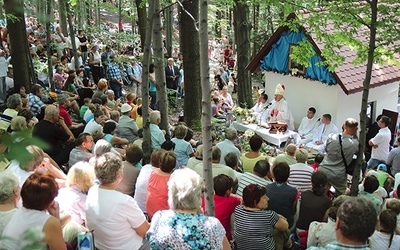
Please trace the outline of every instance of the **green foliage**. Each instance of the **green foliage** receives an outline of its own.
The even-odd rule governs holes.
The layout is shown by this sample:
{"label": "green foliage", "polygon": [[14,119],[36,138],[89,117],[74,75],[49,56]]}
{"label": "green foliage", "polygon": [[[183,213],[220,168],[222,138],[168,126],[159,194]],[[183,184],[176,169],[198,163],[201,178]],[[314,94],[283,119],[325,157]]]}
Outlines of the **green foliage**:
{"label": "green foliage", "polygon": [[168,106],[169,110],[171,110],[177,106],[178,96],[178,92],[177,90],[169,89],[167,87],[166,91],[167,89]]}
{"label": "green foliage", "polygon": [[6,16],[7,22],[13,23],[17,23],[21,21],[21,18],[14,15],[15,14],[7,13]]}
{"label": "green foliage", "polygon": [[24,164],[30,160],[31,156],[25,148],[29,145],[36,145],[43,149],[49,148],[47,144],[37,138],[31,137],[31,133],[30,129],[29,129],[11,134],[6,134],[0,135],[0,140],[3,145],[7,147],[7,151],[0,155],[0,161],[6,159],[11,160],[16,159],[22,164]]}
{"label": "green foliage", "polygon": [[37,59],[32,59],[35,72],[39,73],[39,72],[47,74],[48,72],[48,66],[46,62],[41,62],[41,61]]}
{"label": "green foliage", "polygon": [[306,67],[312,66],[311,65],[309,59],[316,54],[312,44],[306,39],[304,39],[298,43],[299,46],[295,46],[293,47],[293,51],[294,52],[289,55],[291,59],[292,59],[296,62]]}
{"label": "green foliage", "polygon": [[134,45],[135,41],[139,39],[139,35],[133,34],[114,32],[110,32],[106,30],[100,28],[96,26],[89,26],[85,29],[88,35],[88,39],[95,42],[98,40],[102,41],[104,45],[105,44],[109,45],[118,44],[121,46]]}
{"label": "green foliage", "polygon": [[[43,237],[43,234],[38,230],[38,226],[34,228],[30,228],[28,229],[24,232],[23,237],[24,244],[25,245],[21,246],[20,239],[18,239],[18,244],[21,248],[19,249],[24,250],[38,250],[42,249],[46,247],[46,243],[42,241]],[[4,237],[0,239],[0,244],[1,246],[1,241],[17,241],[17,240],[5,237]]]}
{"label": "green foliage", "polygon": [[[314,35],[313,39],[324,44],[321,55],[327,60],[322,63],[332,72],[340,65],[344,63],[344,58],[339,56],[337,52],[346,46],[357,53],[352,63],[356,65],[363,64],[367,61],[369,45],[368,42],[371,25],[371,6],[365,2],[356,2],[341,0],[332,2],[324,2],[324,9],[316,8],[311,8],[307,1],[302,1],[302,4],[294,5],[286,5],[286,10],[297,11],[296,13],[299,18],[285,21],[281,23],[288,26],[290,30],[296,31],[300,25],[306,29],[309,33]],[[396,65],[400,64],[396,59],[394,53],[400,53],[399,47],[395,45],[400,39],[400,29],[398,25],[400,21],[400,4],[398,1],[388,0],[383,2],[378,2],[378,20],[376,26],[377,33],[376,44],[374,55],[374,62],[381,64],[387,63]],[[308,50],[301,46],[295,49],[294,53],[291,57],[302,65],[306,56],[302,54]]]}

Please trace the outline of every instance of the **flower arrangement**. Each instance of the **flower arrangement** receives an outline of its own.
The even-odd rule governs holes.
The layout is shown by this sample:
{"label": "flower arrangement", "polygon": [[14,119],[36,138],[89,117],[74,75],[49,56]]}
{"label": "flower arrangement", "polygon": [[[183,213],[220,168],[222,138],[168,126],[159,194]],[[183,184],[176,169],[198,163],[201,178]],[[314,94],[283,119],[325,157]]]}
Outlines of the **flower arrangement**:
{"label": "flower arrangement", "polygon": [[247,116],[248,114],[248,112],[247,108],[235,107],[232,111],[235,116]]}

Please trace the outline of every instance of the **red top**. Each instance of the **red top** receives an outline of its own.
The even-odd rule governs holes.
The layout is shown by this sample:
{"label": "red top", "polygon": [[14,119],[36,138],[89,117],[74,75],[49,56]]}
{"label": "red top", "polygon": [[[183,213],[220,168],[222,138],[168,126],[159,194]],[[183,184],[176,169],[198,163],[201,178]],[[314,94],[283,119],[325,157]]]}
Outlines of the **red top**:
{"label": "red top", "polygon": [[320,164],[316,163],[310,165],[316,172],[318,168],[319,168]]}
{"label": "red top", "polygon": [[146,211],[151,219],[155,213],[160,210],[169,210],[168,199],[168,186],[167,184],[170,178],[170,175],[159,175],[157,169],[151,173],[148,183],[148,193],[146,201]]}
{"label": "red top", "polygon": [[70,116],[68,112],[63,106],[59,105],[59,114],[62,118],[63,116],[64,121],[67,126],[68,127],[72,126],[72,121]]}
{"label": "red top", "polygon": [[[233,196],[225,197],[227,196],[222,196],[214,195],[214,197],[215,217],[220,221],[224,228],[225,229],[228,240],[232,240],[231,227],[231,222],[230,220],[236,206],[240,205],[241,201],[239,198]],[[202,199],[202,207],[204,211],[206,211],[205,206],[205,201],[203,196]]]}

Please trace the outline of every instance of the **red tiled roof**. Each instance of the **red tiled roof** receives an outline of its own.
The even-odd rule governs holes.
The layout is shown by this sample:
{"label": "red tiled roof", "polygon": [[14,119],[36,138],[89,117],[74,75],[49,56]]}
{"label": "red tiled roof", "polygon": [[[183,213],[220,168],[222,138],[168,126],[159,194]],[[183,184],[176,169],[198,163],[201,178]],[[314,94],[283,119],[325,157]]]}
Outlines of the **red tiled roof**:
{"label": "red tiled roof", "polygon": [[[362,91],[363,89],[363,83],[366,72],[366,61],[364,64],[356,65],[352,63],[356,56],[356,52],[344,45],[336,52],[345,58],[344,63],[336,68],[333,74],[338,83],[346,94],[350,94]],[[385,64],[385,65],[374,64],[371,79],[370,88],[372,88],[395,82],[400,80],[400,67],[398,66]],[[256,72],[259,71],[260,61],[268,54],[272,47],[272,45],[278,41],[283,31],[287,31],[288,27],[279,27],[259,52],[255,56],[246,68],[252,72]],[[315,34],[308,33],[304,27],[302,27],[306,32],[308,38],[313,45],[318,55],[321,55],[321,51],[324,47],[325,43],[317,40]],[[359,31],[354,37],[361,41],[366,42],[367,38],[363,35],[366,30],[367,32],[367,26]],[[334,27],[330,23],[324,28],[321,27],[325,33],[333,33]],[[289,19],[298,17],[293,13],[288,16]],[[400,61],[400,55],[395,55],[396,60]]]}

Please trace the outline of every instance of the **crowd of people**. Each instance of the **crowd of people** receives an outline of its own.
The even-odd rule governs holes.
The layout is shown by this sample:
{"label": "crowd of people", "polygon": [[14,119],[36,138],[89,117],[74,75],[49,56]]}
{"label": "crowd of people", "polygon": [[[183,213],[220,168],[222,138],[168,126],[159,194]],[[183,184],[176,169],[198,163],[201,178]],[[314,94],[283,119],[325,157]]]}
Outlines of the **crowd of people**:
{"label": "crowd of people", "polygon": [[[76,36],[78,63],[75,63],[70,38],[64,37],[60,25],[54,25],[54,31],[48,31],[33,18],[29,18],[27,32],[33,58],[52,61],[54,74],[55,92],[49,91],[46,79],[32,86],[29,94],[23,87],[15,93],[7,95],[8,87],[0,89],[0,99],[6,106],[0,121],[0,130],[11,135],[16,142],[27,140],[26,135],[40,139],[48,145],[42,149],[34,145],[27,146],[30,157],[27,161],[20,159],[3,159],[0,177],[0,249],[20,249],[34,241],[42,243],[44,249],[75,249],[86,246],[77,235],[93,232],[93,237],[85,240],[85,244],[92,240],[97,249],[327,249],[400,249],[400,243],[400,184],[400,146],[389,151],[391,138],[389,117],[380,116],[370,129],[368,143],[371,148],[371,154],[361,174],[363,178],[358,197],[349,197],[347,168],[358,150],[358,122],[352,118],[345,120],[340,134],[329,113],[318,118],[315,107],[310,107],[297,130],[298,136],[296,143],[287,145],[284,152],[273,159],[260,152],[264,140],[257,133],[249,139],[250,151],[244,152],[241,146],[234,143],[239,133],[233,128],[225,128],[225,140],[213,143],[212,156],[213,197],[204,197],[203,168],[203,146],[193,138],[193,131],[182,122],[165,131],[159,127],[162,118],[157,106],[155,66],[150,63],[149,76],[143,83],[149,84],[150,107],[142,107],[141,88],[143,81],[141,64],[136,58],[138,50],[124,51],[133,57],[126,67],[120,67],[117,58],[121,52],[115,51],[113,45],[89,40],[83,30],[79,30]],[[215,40],[210,52],[222,65],[215,71],[212,98],[212,117],[225,120],[236,106],[232,94],[237,93],[237,80],[232,68],[234,61],[228,39],[224,38],[222,49],[219,41]],[[252,111],[253,118],[260,123],[284,122],[291,131],[295,129],[294,120],[284,95],[285,87],[278,83],[272,102],[268,104],[268,96],[261,89]],[[166,87],[177,91],[179,97],[184,97],[183,56],[176,47],[165,67]],[[12,63],[5,50],[0,52],[0,81],[3,86],[12,86]],[[143,152],[143,108],[149,109],[151,153]],[[46,32],[51,32],[57,46],[52,55],[46,55]],[[215,217],[206,215],[207,198],[213,199],[215,206]],[[304,147],[320,151],[311,165],[308,160],[309,153]],[[7,32],[2,30],[2,48],[7,48]],[[25,235],[35,235],[37,239],[27,239]]]}

